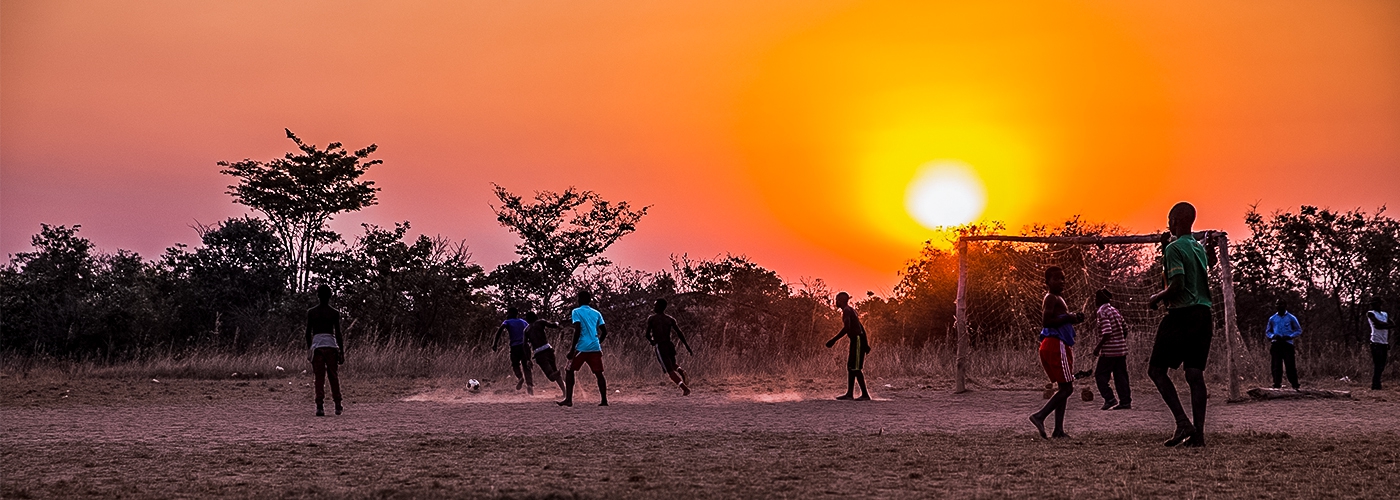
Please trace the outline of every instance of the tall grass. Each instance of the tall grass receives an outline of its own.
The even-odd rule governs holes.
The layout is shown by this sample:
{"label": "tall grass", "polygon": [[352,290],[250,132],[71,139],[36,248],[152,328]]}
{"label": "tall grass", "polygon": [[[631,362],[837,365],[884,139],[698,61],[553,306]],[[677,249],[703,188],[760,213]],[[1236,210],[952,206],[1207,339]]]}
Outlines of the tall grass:
{"label": "tall grass", "polygon": [[[211,350],[172,354],[155,354],[127,361],[69,360],[0,354],[0,372],[16,377],[206,379],[283,378],[311,370],[306,349],[266,348],[239,354]],[[340,368],[345,377],[448,378],[495,380],[513,379],[506,350],[425,347],[396,342],[347,351],[347,363]],[[692,378],[707,379],[752,378],[763,382],[778,379],[844,379],[846,346],[844,342],[831,349],[816,347],[786,352],[730,352],[700,348],[693,356],[681,353],[678,360]],[[935,347],[919,349],[897,345],[876,346],[867,359],[865,372],[870,379],[913,378],[935,386],[952,385],[956,356],[950,349]],[[973,388],[1018,387],[1042,383],[1044,375],[1035,349],[973,350],[969,357],[968,374]],[[1370,364],[1369,351],[1335,344],[1299,345],[1298,366],[1305,383],[1348,377],[1356,381],[1369,380]],[[605,349],[605,366],[612,381],[665,381],[653,350],[646,348]],[[1266,384],[1270,379],[1267,350],[1253,345],[1240,357],[1239,372],[1246,384]],[[1131,338],[1130,376],[1145,381],[1150,338]],[[1215,345],[1207,375],[1212,382],[1225,382],[1223,347]],[[1092,346],[1077,344],[1077,369],[1093,367]],[[561,351],[556,359],[562,368],[568,362]],[[536,368],[537,384],[546,383]],[[1399,378],[1392,369],[1388,378]]]}

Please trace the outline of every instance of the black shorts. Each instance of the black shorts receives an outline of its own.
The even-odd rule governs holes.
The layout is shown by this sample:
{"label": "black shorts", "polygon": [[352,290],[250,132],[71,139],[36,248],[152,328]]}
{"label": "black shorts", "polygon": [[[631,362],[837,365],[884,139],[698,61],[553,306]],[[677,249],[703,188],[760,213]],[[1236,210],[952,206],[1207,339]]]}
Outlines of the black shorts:
{"label": "black shorts", "polygon": [[668,373],[678,368],[677,359],[677,352],[674,344],[656,344],[656,351],[657,357],[664,371]]}
{"label": "black shorts", "polygon": [[556,363],[556,358],[554,348],[546,348],[534,354],[535,362],[549,381],[559,381],[559,372]]}
{"label": "black shorts", "polygon": [[859,371],[863,370],[863,365],[866,353],[861,342],[855,341],[853,340],[850,345],[850,348],[848,356],[848,370],[853,371]]}
{"label": "black shorts", "polygon": [[530,347],[526,344],[510,345],[510,359],[513,366],[521,364],[529,365],[531,354]]}
{"label": "black shorts", "polygon": [[1210,306],[1194,305],[1183,308],[1170,310],[1160,323],[1155,342],[1149,361],[1150,366],[1174,369],[1183,365],[1187,368],[1205,369],[1213,333],[1213,323]]}

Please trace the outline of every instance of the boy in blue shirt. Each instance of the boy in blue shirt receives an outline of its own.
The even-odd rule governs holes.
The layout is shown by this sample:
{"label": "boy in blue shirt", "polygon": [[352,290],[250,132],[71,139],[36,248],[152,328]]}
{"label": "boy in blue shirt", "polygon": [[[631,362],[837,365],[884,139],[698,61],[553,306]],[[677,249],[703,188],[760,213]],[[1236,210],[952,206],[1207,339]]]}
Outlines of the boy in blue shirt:
{"label": "boy in blue shirt", "polygon": [[591,292],[585,290],[577,292],[577,306],[571,313],[574,336],[572,348],[567,358],[571,360],[565,378],[565,399],[557,404],[561,406],[572,406],[572,398],[575,385],[575,372],[587,364],[597,379],[601,400],[599,406],[608,406],[606,384],[603,372],[601,345],[607,334],[602,315],[590,305],[592,297]]}
{"label": "boy in blue shirt", "polygon": [[1055,438],[1068,438],[1062,427],[1068,399],[1073,393],[1073,381],[1075,377],[1072,348],[1075,334],[1073,325],[1084,321],[1085,317],[1081,312],[1070,312],[1063,297],[1065,277],[1062,267],[1052,266],[1045,270],[1046,294],[1043,301],[1043,323],[1038,350],[1042,365],[1051,381],[1057,384],[1058,389],[1042,408],[1029,417],[1042,439],[1047,438],[1043,422],[1052,412],[1055,417],[1055,428],[1051,436]]}
{"label": "boy in blue shirt", "polygon": [[1281,299],[1276,302],[1277,313],[1269,318],[1266,328],[1266,338],[1272,343],[1270,348],[1273,388],[1277,389],[1281,387],[1282,376],[1285,366],[1289,382],[1294,390],[1298,389],[1299,385],[1295,361],[1295,348],[1294,341],[1301,333],[1300,325],[1296,317],[1289,312],[1287,302]]}
{"label": "boy in blue shirt", "polygon": [[493,343],[493,352],[498,350],[498,344],[502,332],[509,332],[510,361],[514,374],[518,380],[516,391],[523,386],[528,386],[528,394],[533,395],[532,367],[530,359],[531,353],[525,339],[525,330],[529,327],[529,323],[519,317],[519,311],[514,307],[508,307],[506,312],[507,318],[498,328]]}

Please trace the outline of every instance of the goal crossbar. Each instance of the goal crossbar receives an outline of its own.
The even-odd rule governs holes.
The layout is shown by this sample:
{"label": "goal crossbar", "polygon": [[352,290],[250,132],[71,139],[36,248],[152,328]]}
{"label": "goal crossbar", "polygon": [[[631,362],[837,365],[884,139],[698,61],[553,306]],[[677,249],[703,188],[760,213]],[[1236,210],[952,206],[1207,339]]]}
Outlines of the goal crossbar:
{"label": "goal crossbar", "polygon": [[[1001,235],[972,235],[960,237],[955,246],[958,259],[958,272],[955,311],[956,338],[956,368],[955,393],[966,392],[966,373],[969,360],[967,306],[967,242],[996,241],[1028,243],[1090,245],[1167,243],[1171,238],[1169,233],[1104,236],[1023,236]],[[1227,232],[1209,230],[1192,232],[1192,236],[1199,241],[1215,241],[1223,305],[1227,379],[1229,380],[1229,401],[1242,401],[1239,380],[1236,371],[1233,342],[1237,327],[1231,263],[1229,257],[1229,241]]]}

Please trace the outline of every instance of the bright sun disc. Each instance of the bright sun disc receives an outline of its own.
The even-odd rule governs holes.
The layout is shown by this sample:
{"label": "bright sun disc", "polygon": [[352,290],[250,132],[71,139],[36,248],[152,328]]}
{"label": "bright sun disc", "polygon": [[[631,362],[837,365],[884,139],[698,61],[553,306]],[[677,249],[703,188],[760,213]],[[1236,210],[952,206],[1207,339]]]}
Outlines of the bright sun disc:
{"label": "bright sun disc", "polygon": [[967,224],[976,220],[982,213],[986,205],[986,190],[976,173],[968,164],[954,160],[935,160],[921,166],[907,187],[905,195],[905,207],[909,214],[922,225],[930,229]]}

